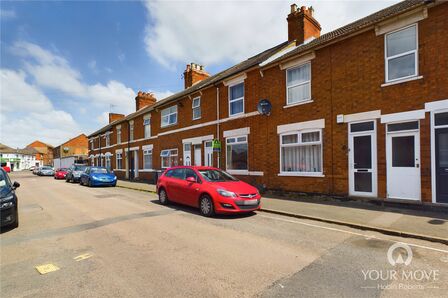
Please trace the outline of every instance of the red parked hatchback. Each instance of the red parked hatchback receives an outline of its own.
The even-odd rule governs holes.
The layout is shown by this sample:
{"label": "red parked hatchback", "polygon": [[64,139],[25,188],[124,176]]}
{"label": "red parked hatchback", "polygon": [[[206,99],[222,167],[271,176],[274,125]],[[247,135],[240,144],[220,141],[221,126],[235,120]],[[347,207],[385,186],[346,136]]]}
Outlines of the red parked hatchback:
{"label": "red parked hatchback", "polygon": [[64,168],[60,168],[56,170],[54,175],[54,179],[65,179],[68,171],[68,169]]}
{"label": "red parked hatchback", "polygon": [[161,204],[168,204],[170,201],[199,208],[202,215],[207,216],[211,216],[217,213],[245,213],[260,209],[260,204],[261,196],[256,188],[235,178],[229,174],[217,168],[209,167],[182,166],[171,168],[165,171],[158,180],[157,185],[157,191],[159,195],[159,200]]}

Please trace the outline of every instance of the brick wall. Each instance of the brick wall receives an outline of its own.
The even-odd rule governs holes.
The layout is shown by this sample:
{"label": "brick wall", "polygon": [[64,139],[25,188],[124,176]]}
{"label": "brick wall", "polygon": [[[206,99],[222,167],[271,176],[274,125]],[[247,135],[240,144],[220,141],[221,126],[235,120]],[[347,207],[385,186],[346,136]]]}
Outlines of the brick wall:
{"label": "brick wall", "polygon": [[[364,32],[315,51],[315,57],[311,62],[311,94],[313,102],[286,108],[286,71],[276,66],[264,70],[261,77],[259,67],[246,72],[245,87],[245,109],[246,117],[224,122],[219,125],[219,138],[222,143],[220,163],[221,168],[225,168],[225,157],[226,151],[223,131],[246,127],[250,127],[248,156],[249,172],[263,172],[263,176],[239,176],[243,180],[272,189],[292,191],[348,195],[348,124],[336,124],[336,115],[357,113],[381,109],[381,114],[385,114],[424,109],[424,103],[448,98],[448,54],[441,49],[447,48],[448,40],[447,3],[428,9],[429,16],[418,23],[419,59],[419,73],[423,78],[394,85],[381,87],[385,81],[384,68],[384,35],[376,36],[373,29]],[[199,92],[178,100],[178,124],[164,128],[160,127],[160,111],[174,104],[168,104],[151,111],[151,124],[152,136],[159,136],[153,139],[132,142],[130,147],[139,146],[139,168],[143,168],[143,153],[140,146],[153,144],[153,167],[160,170],[160,150],[177,148],[179,153],[179,164],[182,164],[183,152],[182,139],[213,134],[217,138],[217,125],[204,125],[217,119],[216,103],[217,97],[216,88],[219,87],[219,119],[229,118],[228,88],[221,83],[206,87]],[[277,125],[308,121],[325,118],[325,127],[323,131],[323,177],[288,177],[278,176],[280,160],[279,137],[277,133]],[[421,199],[426,202],[431,201],[430,123],[428,112],[426,118],[420,121],[421,163]],[[383,199],[387,194],[386,151],[386,140],[385,127],[377,118],[377,144],[378,196]],[[246,114],[256,111],[258,100],[266,98],[272,102],[273,108],[270,116],[252,115]],[[201,95],[202,118],[192,121],[192,98]],[[143,114],[134,118],[134,140],[143,139]],[[121,122],[122,132],[122,143],[127,141],[127,122]],[[115,169],[115,150],[127,146],[123,144],[106,149],[114,154],[112,165]],[[112,127],[111,144],[116,144],[116,126]],[[140,179],[152,179],[152,173],[140,173]],[[214,165],[217,166],[217,154],[214,154]],[[116,172],[120,177],[124,177],[124,172]],[[192,126],[196,128],[185,130],[181,129]],[[98,150],[94,150],[89,154],[98,154]]]}

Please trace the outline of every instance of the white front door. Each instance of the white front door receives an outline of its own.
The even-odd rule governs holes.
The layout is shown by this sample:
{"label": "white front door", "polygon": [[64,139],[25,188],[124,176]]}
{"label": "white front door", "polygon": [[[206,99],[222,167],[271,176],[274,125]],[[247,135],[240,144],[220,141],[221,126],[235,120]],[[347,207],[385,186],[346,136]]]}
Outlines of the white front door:
{"label": "white front door", "polygon": [[201,144],[198,144],[194,145],[194,165],[197,166],[201,166],[202,164],[202,155]]}
{"label": "white front door", "polygon": [[206,141],[205,144],[205,166],[213,166],[213,154],[212,141]]}
{"label": "white front door", "polygon": [[376,125],[376,121],[364,121],[366,122],[349,123],[349,194],[352,196],[375,197],[377,196],[377,164]]}
{"label": "white front door", "polygon": [[184,143],[183,146],[184,146],[183,157],[184,160],[183,161],[184,166],[191,166],[191,143]]}
{"label": "white front door", "polygon": [[420,200],[421,191],[420,176],[420,156],[419,129],[418,121],[413,121],[409,122],[388,124],[387,127],[386,153],[387,167],[387,197],[397,199]]}

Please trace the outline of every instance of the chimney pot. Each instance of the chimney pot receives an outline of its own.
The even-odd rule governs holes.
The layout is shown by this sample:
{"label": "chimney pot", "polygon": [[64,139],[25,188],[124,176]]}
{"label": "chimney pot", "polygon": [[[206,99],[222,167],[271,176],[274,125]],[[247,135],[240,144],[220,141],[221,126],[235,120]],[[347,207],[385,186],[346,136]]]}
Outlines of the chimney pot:
{"label": "chimney pot", "polygon": [[319,23],[313,16],[314,9],[310,6],[307,10],[307,6],[302,6],[298,12],[297,9],[297,5],[293,4],[291,7],[291,13],[287,16],[288,28],[288,41],[291,42],[295,40],[297,45],[302,44],[306,40],[312,37],[316,38],[320,36],[321,27]]}
{"label": "chimney pot", "polygon": [[190,63],[187,67],[183,74],[184,74],[184,83],[185,89],[186,89],[203,80],[209,77],[210,75],[205,71],[204,66],[194,63]]}

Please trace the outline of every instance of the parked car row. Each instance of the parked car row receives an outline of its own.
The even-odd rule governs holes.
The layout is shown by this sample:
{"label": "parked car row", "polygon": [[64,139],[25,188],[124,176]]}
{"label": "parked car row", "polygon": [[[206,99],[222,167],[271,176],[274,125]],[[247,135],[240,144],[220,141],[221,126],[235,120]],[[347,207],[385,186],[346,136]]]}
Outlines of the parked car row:
{"label": "parked car row", "polygon": [[32,173],[41,176],[53,176],[54,179],[61,180],[63,179],[67,182],[76,183],[80,183],[81,185],[94,186],[116,186],[117,178],[115,174],[111,171],[104,167],[80,165],[75,164],[69,168],[59,168],[55,170],[51,167],[47,166],[36,168]]}

